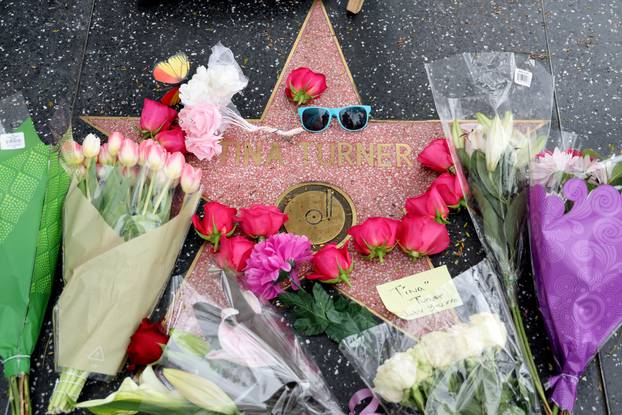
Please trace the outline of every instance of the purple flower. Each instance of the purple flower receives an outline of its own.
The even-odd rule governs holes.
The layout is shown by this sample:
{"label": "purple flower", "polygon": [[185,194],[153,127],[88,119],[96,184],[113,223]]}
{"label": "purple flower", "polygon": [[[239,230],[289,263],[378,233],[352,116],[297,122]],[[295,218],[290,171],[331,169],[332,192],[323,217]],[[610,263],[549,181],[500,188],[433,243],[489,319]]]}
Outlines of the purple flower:
{"label": "purple flower", "polygon": [[245,286],[253,292],[263,301],[270,300],[282,292],[280,284],[286,277],[291,280],[295,289],[299,286],[298,271],[299,265],[304,262],[309,261],[312,257],[311,244],[307,238],[308,237],[285,233],[278,233],[255,245],[244,271],[244,278]]}

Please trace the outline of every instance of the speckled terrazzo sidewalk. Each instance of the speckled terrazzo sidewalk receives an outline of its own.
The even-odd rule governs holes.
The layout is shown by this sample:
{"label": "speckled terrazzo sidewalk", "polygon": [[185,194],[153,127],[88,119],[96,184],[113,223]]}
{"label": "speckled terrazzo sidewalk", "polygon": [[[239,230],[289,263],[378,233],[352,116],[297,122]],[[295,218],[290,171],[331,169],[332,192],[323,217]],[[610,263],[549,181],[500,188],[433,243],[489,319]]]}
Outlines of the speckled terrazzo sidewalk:
{"label": "speckled terrazzo sidewalk", "polygon": [[[143,98],[160,96],[149,72],[155,60],[184,49],[195,63],[206,61],[211,46],[219,40],[232,49],[251,82],[236,104],[244,116],[256,119],[263,110],[312,1],[271,0],[259,1],[185,1],[81,0],[19,1],[1,0],[0,5],[0,81],[5,95],[20,89],[29,100],[32,113],[41,132],[48,132],[47,124],[55,109],[64,102],[73,109],[77,137],[91,130],[76,118],[84,114],[138,116]],[[595,148],[618,142],[618,125],[622,115],[622,26],[622,5],[615,1],[523,0],[487,1],[445,0],[413,0],[367,1],[361,14],[353,16],[345,14],[345,1],[324,1],[337,36],[364,103],[372,105],[377,119],[433,120],[436,116],[422,63],[454,53],[479,50],[506,50],[532,53],[534,58],[551,64],[556,80],[556,121],[565,128],[589,136]],[[622,414],[622,339],[616,334],[590,366],[580,385],[576,414]],[[322,337],[303,339],[343,404],[362,384],[331,341]],[[436,264],[446,263],[456,273],[477,262],[482,254],[466,214],[457,215],[449,227],[455,246],[432,261]],[[36,414],[43,414],[54,382],[51,327],[48,319],[33,361],[33,402]],[[528,320],[527,327],[543,373],[553,368],[534,301],[530,275],[525,275],[522,300]],[[186,271],[200,245],[196,237],[190,234],[177,265],[177,274]],[[103,397],[119,383],[88,382],[83,397]],[[4,409],[6,396],[1,395],[0,408]]]}

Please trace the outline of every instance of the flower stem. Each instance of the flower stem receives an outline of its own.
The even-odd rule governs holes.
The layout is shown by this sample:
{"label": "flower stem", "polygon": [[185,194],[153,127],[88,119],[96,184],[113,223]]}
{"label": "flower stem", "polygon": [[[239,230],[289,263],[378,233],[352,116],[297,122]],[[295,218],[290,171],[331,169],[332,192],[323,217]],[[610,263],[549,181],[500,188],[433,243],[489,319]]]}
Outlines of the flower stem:
{"label": "flower stem", "polygon": [[167,193],[170,187],[171,183],[171,179],[167,179],[167,181],[164,187],[161,191],[160,194],[157,199],[155,205],[154,204],[153,214],[156,214],[158,208],[162,201],[164,197]]}
{"label": "flower stem", "polygon": [[9,381],[9,391],[8,389],[9,406],[11,410],[11,415],[19,415],[19,390],[17,382],[17,376],[11,376],[8,381]]}
{"label": "flower stem", "polygon": [[145,201],[144,206],[142,211],[142,215],[145,215],[147,211],[150,199],[153,191],[154,183],[156,179],[154,173],[154,177],[151,178],[149,185],[148,190]]}
{"label": "flower stem", "polygon": [[66,368],[62,370],[61,375],[56,384],[48,406],[48,413],[53,414],[68,413],[73,409],[83,388],[89,373],[85,371],[77,369]]}
{"label": "flower stem", "polygon": [[526,362],[537,392],[541,400],[546,414],[551,415],[552,411],[550,407],[542,384],[540,380],[534,359],[531,351],[518,304],[516,303],[511,306],[511,310],[514,322],[517,329],[517,333],[519,338],[519,342],[524,353]]}

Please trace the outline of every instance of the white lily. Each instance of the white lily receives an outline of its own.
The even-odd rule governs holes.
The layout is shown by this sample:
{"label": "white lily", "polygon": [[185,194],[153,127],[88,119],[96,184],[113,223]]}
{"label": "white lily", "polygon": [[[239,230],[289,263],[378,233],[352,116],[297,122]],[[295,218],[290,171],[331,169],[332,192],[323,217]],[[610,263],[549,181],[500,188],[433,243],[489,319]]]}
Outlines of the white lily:
{"label": "white lily", "polygon": [[487,131],[484,151],[486,158],[486,164],[488,171],[492,172],[495,171],[500,159],[508,147],[512,136],[512,116],[510,112],[507,112],[503,120],[497,115],[493,118],[490,127]]}

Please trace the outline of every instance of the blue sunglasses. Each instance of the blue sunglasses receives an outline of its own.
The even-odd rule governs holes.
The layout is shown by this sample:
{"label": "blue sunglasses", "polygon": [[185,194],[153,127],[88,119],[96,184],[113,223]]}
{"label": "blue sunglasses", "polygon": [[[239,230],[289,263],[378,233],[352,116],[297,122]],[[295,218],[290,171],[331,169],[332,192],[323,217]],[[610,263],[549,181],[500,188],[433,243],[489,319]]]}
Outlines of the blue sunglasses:
{"label": "blue sunglasses", "polygon": [[314,133],[319,133],[327,129],[330,125],[333,117],[337,119],[340,125],[344,130],[352,132],[361,131],[367,126],[371,110],[371,106],[361,105],[356,105],[337,108],[313,107],[302,107],[297,110],[300,117],[301,125],[306,131]]}

